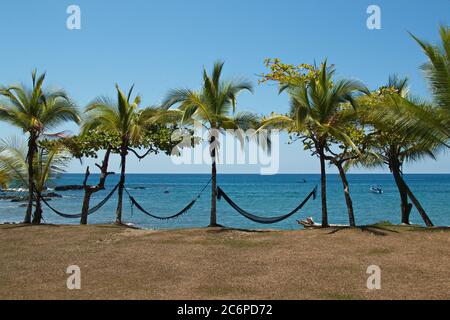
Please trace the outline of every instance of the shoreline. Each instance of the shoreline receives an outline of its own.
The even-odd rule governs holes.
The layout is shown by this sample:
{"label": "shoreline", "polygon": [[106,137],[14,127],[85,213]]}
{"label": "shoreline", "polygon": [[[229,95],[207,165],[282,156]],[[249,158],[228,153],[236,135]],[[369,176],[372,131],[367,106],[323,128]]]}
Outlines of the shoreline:
{"label": "shoreline", "polygon": [[340,225],[330,224],[328,227],[324,228],[318,222],[317,224],[305,227],[299,223],[297,229],[265,228],[243,228],[228,226],[211,227],[207,226],[170,228],[146,228],[133,223],[128,223],[116,224],[115,222],[107,223],[89,223],[86,225],[82,225],[78,222],[73,224],[61,223],[24,224],[24,223],[20,221],[18,222],[0,222],[0,226],[19,226],[28,227],[51,226],[73,227],[100,226],[120,227],[148,231],[178,231],[201,230],[212,230],[217,229],[225,231],[258,232],[293,232],[313,230],[342,230],[346,229],[353,230],[360,230],[370,228],[385,228],[388,232],[390,228],[396,229],[399,228],[404,231],[450,231],[450,226],[441,225],[429,227],[417,224],[396,224],[389,222],[381,222],[364,225],[358,225],[354,227],[347,225]]}

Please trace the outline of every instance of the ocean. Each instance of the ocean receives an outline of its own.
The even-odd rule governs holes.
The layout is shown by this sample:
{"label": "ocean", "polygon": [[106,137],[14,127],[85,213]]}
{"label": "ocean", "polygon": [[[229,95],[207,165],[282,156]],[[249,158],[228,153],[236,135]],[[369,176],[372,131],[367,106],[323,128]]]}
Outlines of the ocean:
{"label": "ocean", "polygon": [[[218,175],[218,184],[239,206],[247,211],[260,216],[278,216],[289,212],[299,204],[315,186],[320,183],[320,174],[284,174],[268,176],[245,174]],[[145,209],[159,216],[170,216],[184,208],[201,190],[210,179],[210,175],[202,174],[128,174],[126,185],[130,192]],[[400,211],[399,196],[391,174],[349,174],[350,189],[355,209],[356,223],[360,225],[386,221],[400,223]],[[427,212],[435,225],[450,225],[450,175],[440,174],[406,174],[405,179]],[[207,187],[192,209],[177,219],[164,221],[156,220],[131,207],[128,197],[124,196],[123,221],[143,228],[158,229],[201,227],[208,225],[210,210],[210,186]],[[321,211],[320,193],[316,200],[310,200],[303,209],[288,219],[272,225],[261,225],[248,220],[235,211],[224,200],[217,202],[218,223],[228,227],[241,228],[301,229],[296,220],[311,216],[316,222],[320,223]],[[348,219],[341,181],[338,175],[328,175],[328,194],[329,223],[338,224],[348,224]],[[81,211],[83,191],[57,192],[64,197],[52,199],[50,204],[63,213],[75,214]],[[25,210],[19,203],[0,200],[0,222],[18,222],[22,220]],[[109,223],[114,221],[117,197],[115,194],[102,209],[89,217],[89,223]],[[46,223],[65,224],[78,224],[80,219],[67,219],[58,216],[44,206],[44,218]],[[119,176],[109,176],[106,190],[93,194],[91,206],[101,201],[118,182]],[[83,174],[66,174],[53,183],[57,185],[82,184]],[[411,223],[423,224],[418,213],[414,208],[411,215]],[[383,186],[384,194],[376,194],[369,191],[372,185]],[[93,174],[89,180],[95,185],[98,177]]]}

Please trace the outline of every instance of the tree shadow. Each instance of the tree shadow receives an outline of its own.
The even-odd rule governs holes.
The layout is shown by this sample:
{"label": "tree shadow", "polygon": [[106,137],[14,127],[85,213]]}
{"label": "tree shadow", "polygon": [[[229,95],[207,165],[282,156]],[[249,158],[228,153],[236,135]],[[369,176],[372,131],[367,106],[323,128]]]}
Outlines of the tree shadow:
{"label": "tree shadow", "polygon": [[16,223],[13,223],[9,224],[1,224],[1,226],[0,230],[8,230],[22,228],[33,228],[45,226],[46,227],[59,227],[62,225],[52,224],[32,224]]}
{"label": "tree shadow", "polygon": [[226,232],[237,231],[247,233],[268,233],[274,231],[274,230],[251,229],[241,228],[237,228],[221,226],[210,228],[212,227],[206,227],[205,230],[209,233],[222,233]]}
{"label": "tree shadow", "polygon": [[399,233],[398,231],[392,230],[387,229],[375,226],[361,226],[357,227],[345,226],[341,226],[337,227],[328,227],[332,229],[331,231],[326,234],[331,235],[343,230],[347,230],[351,229],[356,230],[360,230],[363,232],[368,232],[377,236],[385,236],[389,233],[387,232],[395,233]]}

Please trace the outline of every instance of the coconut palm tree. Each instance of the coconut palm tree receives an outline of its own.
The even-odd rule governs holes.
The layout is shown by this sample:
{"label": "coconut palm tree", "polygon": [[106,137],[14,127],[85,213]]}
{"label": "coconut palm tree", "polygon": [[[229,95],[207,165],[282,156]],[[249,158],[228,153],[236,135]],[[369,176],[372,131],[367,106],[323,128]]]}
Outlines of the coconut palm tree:
{"label": "coconut palm tree", "polygon": [[187,89],[176,89],[169,92],[162,105],[163,108],[168,109],[173,106],[178,105],[178,111],[181,115],[181,122],[185,124],[199,123],[208,131],[209,137],[208,141],[210,148],[210,155],[212,162],[211,173],[212,195],[211,202],[210,227],[218,226],[217,221],[216,199],[217,195],[217,167],[216,158],[218,149],[219,135],[223,130],[230,129],[235,129],[234,132],[238,137],[242,141],[239,129],[245,130],[256,127],[259,119],[256,115],[246,112],[235,113],[236,109],[236,103],[238,94],[244,91],[252,92],[252,84],[246,81],[224,81],[221,79],[224,62],[219,61],[214,64],[212,73],[208,74],[205,68],[203,71],[203,83],[202,87],[199,91],[195,91]]}
{"label": "coconut palm tree", "polygon": [[[29,188],[28,164],[27,155],[28,157],[27,145],[21,140],[17,138],[7,139],[0,140],[0,172],[3,172],[8,178],[9,184],[13,184],[17,187]],[[45,190],[49,183],[63,173],[65,168],[70,161],[70,157],[63,147],[59,145],[54,145],[49,149],[38,147],[38,151],[34,159],[33,169],[34,189],[40,194]],[[36,195],[35,200],[36,204],[33,219],[33,223],[39,224],[42,219],[42,210],[41,199]]]}
{"label": "coconut palm tree", "polygon": [[371,139],[370,152],[356,161],[368,167],[387,165],[392,173],[400,195],[401,205],[401,221],[406,224],[410,224],[410,212],[413,206],[408,203],[408,198],[412,201],[427,226],[434,226],[426,212],[403,178],[403,166],[405,162],[411,162],[427,157],[435,158],[435,153],[437,146],[436,141],[423,137],[408,135],[400,128],[398,119],[414,118],[416,113],[412,113],[411,105],[416,110],[421,110],[421,114],[427,113],[432,114],[433,108],[425,102],[409,94],[408,78],[401,79],[396,76],[391,76],[386,86],[382,87],[370,95],[359,100],[361,118],[371,128],[373,139]]}
{"label": "coconut palm tree", "polygon": [[63,90],[44,90],[43,85],[45,78],[45,73],[37,77],[35,69],[32,73],[32,86],[30,89],[22,85],[15,85],[0,89],[0,96],[4,97],[6,101],[0,103],[0,119],[21,129],[28,135],[28,142],[27,153],[29,196],[28,204],[24,220],[24,223],[30,223],[31,219],[33,203],[34,183],[34,165],[38,150],[38,140],[50,130],[54,129],[63,123],[69,121],[79,123],[79,114],[77,108],[68,96]]}
{"label": "coconut palm tree", "polygon": [[286,130],[297,139],[302,140],[306,149],[310,150],[312,154],[319,157],[321,173],[322,227],[328,227],[328,220],[326,190],[326,152],[333,140],[346,141],[348,145],[354,145],[346,133],[345,126],[349,121],[342,111],[344,106],[354,102],[353,95],[360,92],[367,92],[366,87],[358,81],[343,79],[344,80],[333,81],[335,70],[333,66],[328,66],[326,60],[320,67],[315,69],[316,76],[308,80],[294,83],[281,83],[280,93],[286,90],[290,98],[290,111],[287,115],[273,114],[262,121],[262,127],[278,127]]}
{"label": "coconut palm tree", "polygon": [[397,127],[402,130],[405,135],[413,136],[422,139],[433,140],[449,148],[448,140],[450,139],[450,27],[441,25],[440,30],[441,45],[434,45],[422,40],[411,34],[411,35],[421,47],[428,58],[428,62],[422,65],[422,69],[433,97],[434,108],[430,111],[416,106],[412,103],[405,103],[404,106],[409,111],[402,116],[397,118]]}
{"label": "coconut palm tree", "polygon": [[440,28],[441,45],[434,45],[424,41],[411,34],[411,35],[421,47],[427,56],[429,61],[422,66],[425,76],[428,81],[429,86],[433,95],[435,104],[447,112],[448,120],[450,125],[450,27],[442,25]]}
{"label": "coconut palm tree", "polygon": [[116,223],[121,225],[122,221],[123,193],[125,184],[126,164],[127,156],[131,146],[138,143],[145,133],[149,120],[154,114],[151,109],[138,109],[142,99],[138,94],[135,98],[131,100],[133,86],[129,89],[127,96],[116,84],[117,96],[116,101],[103,97],[100,97],[91,102],[85,109],[85,117],[82,126],[82,134],[88,134],[93,130],[99,130],[114,135],[118,135],[121,141],[119,149],[115,150],[120,154],[121,162],[120,161],[121,171],[118,193],[118,203],[116,213]]}
{"label": "coconut palm tree", "polygon": [[[51,147],[50,149],[43,148],[39,148],[35,166],[37,169],[35,173],[35,188],[40,195],[44,191],[45,191],[49,183],[64,173],[67,166],[71,159],[69,152],[61,146],[56,145]],[[33,219],[34,223],[40,223],[42,219],[42,206],[40,197],[36,197],[36,204],[35,213]]]}

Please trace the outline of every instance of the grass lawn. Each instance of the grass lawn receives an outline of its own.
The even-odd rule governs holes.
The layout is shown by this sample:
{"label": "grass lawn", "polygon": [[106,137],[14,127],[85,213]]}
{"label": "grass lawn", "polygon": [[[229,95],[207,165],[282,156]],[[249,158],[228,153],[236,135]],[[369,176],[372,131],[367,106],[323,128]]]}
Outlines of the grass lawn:
{"label": "grass lawn", "polygon": [[[195,229],[160,231],[141,230],[109,225],[67,226],[46,225],[40,226],[0,225],[0,299],[439,299],[450,299],[450,229],[425,230],[421,228],[379,225],[354,229],[325,229],[290,231],[244,231],[224,229]],[[378,265],[381,269],[381,290],[368,290],[366,286],[368,276],[366,272],[368,265]],[[68,290],[66,268],[70,265],[78,265],[81,269],[81,290]]]}

